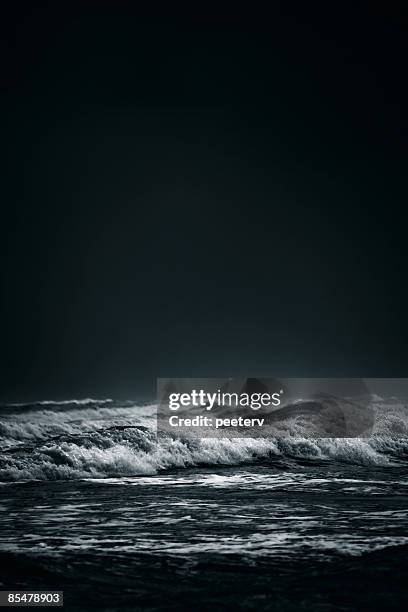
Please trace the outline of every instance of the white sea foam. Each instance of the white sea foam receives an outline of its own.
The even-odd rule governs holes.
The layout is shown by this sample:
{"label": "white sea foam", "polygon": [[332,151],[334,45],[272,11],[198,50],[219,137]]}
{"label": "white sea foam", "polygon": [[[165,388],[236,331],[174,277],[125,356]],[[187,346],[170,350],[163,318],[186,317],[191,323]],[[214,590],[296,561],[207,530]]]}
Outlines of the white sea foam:
{"label": "white sea foam", "polygon": [[196,466],[233,466],[257,463],[295,461],[329,461],[360,465],[375,465],[389,467],[408,458],[408,439],[400,433],[407,430],[408,420],[405,406],[394,402],[388,411],[384,411],[384,401],[378,402],[380,418],[376,420],[375,433],[371,438],[313,438],[302,436],[301,422],[294,422],[294,436],[278,438],[223,438],[220,433],[217,438],[198,439],[165,435],[157,437],[154,428],[155,405],[142,406],[129,403],[116,405],[110,400],[98,400],[99,405],[89,405],[89,400],[75,400],[61,411],[61,404],[42,403],[21,412],[17,410],[0,415],[0,439],[2,451],[0,455],[0,481],[34,479],[43,480],[118,477],[155,474],[171,469],[178,469]]}

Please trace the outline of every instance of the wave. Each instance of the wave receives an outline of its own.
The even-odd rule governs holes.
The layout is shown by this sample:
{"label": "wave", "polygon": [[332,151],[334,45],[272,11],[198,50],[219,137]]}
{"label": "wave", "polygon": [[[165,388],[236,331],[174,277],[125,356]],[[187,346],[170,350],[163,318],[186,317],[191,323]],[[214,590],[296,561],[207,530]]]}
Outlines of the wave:
{"label": "wave", "polygon": [[28,407],[32,408],[38,406],[67,406],[75,405],[79,406],[83,405],[85,406],[94,404],[101,405],[113,402],[115,400],[108,398],[104,399],[85,398],[81,399],[55,400],[45,400],[33,402],[14,403],[10,403],[0,406],[0,407],[4,407],[9,408],[17,407],[21,408]]}
{"label": "wave", "polygon": [[277,438],[224,438],[221,433],[216,438],[200,439],[187,436],[155,435],[155,405],[138,405],[131,402],[117,404],[110,400],[91,405],[77,400],[70,403],[70,409],[60,412],[61,405],[53,403],[31,405],[29,410],[2,415],[0,419],[0,480],[4,482],[27,480],[50,480],[115,477],[157,474],[162,471],[203,466],[233,466],[262,463],[284,468],[297,462],[338,462],[364,466],[392,467],[408,460],[408,438],[404,436],[408,423],[406,407],[394,402],[388,411],[384,411],[384,402],[379,400],[378,405],[382,412],[381,425],[371,438],[310,438],[304,436],[296,423],[296,436]]}

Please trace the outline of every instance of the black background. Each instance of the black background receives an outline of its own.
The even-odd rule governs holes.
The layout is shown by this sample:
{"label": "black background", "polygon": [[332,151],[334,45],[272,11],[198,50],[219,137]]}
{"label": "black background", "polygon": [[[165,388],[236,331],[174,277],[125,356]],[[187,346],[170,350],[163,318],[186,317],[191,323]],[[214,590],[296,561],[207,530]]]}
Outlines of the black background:
{"label": "black background", "polygon": [[406,94],[407,22],[399,3],[270,3],[268,12],[238,7],[217,9],[191,2],[189,7],[159,6],[141,9],[138,3],[83,1],[2,5],[1,27],[2,142],[1,223],[1,401],[92,396],[132,397],[153,391],[155,376],[407,376],[407,325],[406,170],[407,102]]}

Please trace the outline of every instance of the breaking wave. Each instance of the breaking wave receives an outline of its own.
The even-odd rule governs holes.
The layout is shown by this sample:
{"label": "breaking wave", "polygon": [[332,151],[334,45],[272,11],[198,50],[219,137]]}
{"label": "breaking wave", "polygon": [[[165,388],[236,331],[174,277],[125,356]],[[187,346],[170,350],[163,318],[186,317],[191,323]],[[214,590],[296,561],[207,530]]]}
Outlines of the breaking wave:
{"label": "breaking wave", "polygon": [[392,466],[408,460],[408,419],[407,406],[394,400],[388,403],[376,397],[376,407],[380,417],[372,438],[316,438],[303,437],[297,423],[296,436],[277,438],[224,438],[198,439],[186,436],[155,435],[155,405],[138,405],[131,402],[116,403],[111,400],[72,400],[68,402],[39,402],[22,406],[12,405],[0,407],[0,481],[5,482],[27,480],[48,480],[114,477],[157,474],[162,471],[201,466],[231,466],[260,463],[283,467],[297,463],[326,461],[368,466]]}

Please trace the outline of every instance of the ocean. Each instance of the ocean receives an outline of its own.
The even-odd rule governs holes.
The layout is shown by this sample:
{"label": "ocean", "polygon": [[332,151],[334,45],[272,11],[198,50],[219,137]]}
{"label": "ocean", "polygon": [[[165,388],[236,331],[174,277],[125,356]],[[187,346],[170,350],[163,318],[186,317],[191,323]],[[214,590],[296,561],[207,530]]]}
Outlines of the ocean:
{"label": "ocean", "polygon": [[301,423],[297,423],[296,435],[283,438],[197,439],[156,434],[156,405],[91,399],[1,406],[0,417],[0,590],[63,590],[65,610],[262,610],[297,611],[406,610],[408,605],[408,402],[391,398],[372,397],[378,419],[371,438],[302,438]]}

